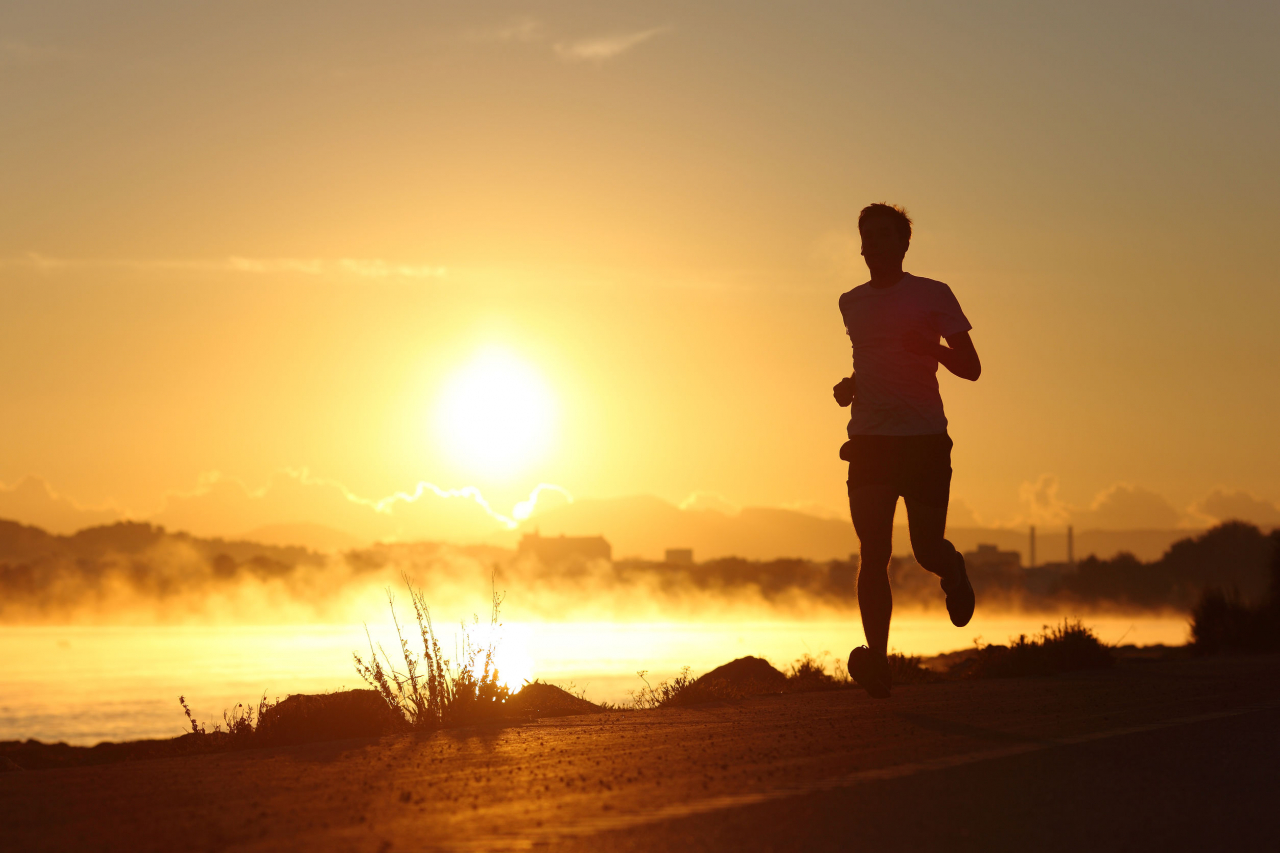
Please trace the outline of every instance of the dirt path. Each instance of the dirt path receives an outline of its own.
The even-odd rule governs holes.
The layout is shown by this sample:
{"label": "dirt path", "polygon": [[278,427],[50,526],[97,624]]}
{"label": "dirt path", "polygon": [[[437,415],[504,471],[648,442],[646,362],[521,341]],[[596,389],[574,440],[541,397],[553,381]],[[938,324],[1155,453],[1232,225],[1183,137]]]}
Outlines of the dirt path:
{"label": "dirt path", "polygon": [[451,850],[558,849],[590,850],[1031,849],[1255,848],[1278,849],[1280,830],[1268,816],[1280,793],[1280,656],[1174,662],[1130,662],[1113,671],[1047,678],[935,684],[899,688],[887,703],[853,692],[772,697],[692,709],[567,718],[504,729],[464,731],[58,770],[17,772],[0,775],[0,836],[12,850]]}

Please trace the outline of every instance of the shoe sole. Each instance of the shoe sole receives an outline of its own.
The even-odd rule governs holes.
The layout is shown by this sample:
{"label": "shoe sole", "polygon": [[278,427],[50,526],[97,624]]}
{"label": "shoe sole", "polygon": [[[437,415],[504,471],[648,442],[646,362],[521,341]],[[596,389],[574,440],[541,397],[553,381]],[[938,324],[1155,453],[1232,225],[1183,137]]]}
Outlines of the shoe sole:
{"label": "shoe sole", "polygon": [[955,627],[964,627],[971,621],[976,607],[976,599],[970,583],[966,577],[966,585],[968,588],[967,600],[962,611],[958,606],[959,614],[952,609],[952,596],[947,595],[947,606],[949,617]]}
{"label": "shoe sole", "polygon": [[861,673],[863,677],[859,679],[859,674],[855,669],[859,670],[862,668],[854,666],[854,655],[855,650],[850,655],[847,664],[847,670],[851,678],[869,694],[874,698],[881,699],[890,698],[890,688],[881,680],[870,673]]}

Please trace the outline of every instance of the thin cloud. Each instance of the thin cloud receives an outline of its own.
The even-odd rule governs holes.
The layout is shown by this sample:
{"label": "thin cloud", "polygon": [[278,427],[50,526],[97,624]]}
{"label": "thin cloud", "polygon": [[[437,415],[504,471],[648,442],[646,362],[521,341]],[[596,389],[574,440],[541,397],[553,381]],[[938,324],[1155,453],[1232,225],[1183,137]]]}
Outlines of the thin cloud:
{"label": "thin cloud", "polygon": [[589,61],[602,62],[617,57],[646,42],[667,30],[667,27],[658,27],[636,32],[592,37],[577,40],[560,42],[555,45],[555,50],[558,56],[567,61]]}
{"label": "thin cloud", "polygon": [[233,256],[227,260],[227,265],[232,271],[256,274],[287,273],[301,273],[309,275],[319,275],[324,273],[324,262],[315,259],[277,258],[249,258]]}
{"label": "thin cloud", "polygon": [[380,259],[354,259],[346,258],[339,261],[338,266],[344,271],[363,277],[385,278],[390,277],[421,278],[434,278],[446,276],[446,268],[441,266],[408,265],[388,262]]}
{"label": "thin cloud", "polygon": [[540,41],[547,37],[546,29],[541,22],[533,18],[525,17],[511,20],[492,33],[492,38],[498,41],[526,43]]}
{"label": "thin cloud", "polygon": [[521,520],[533,514],[548,495],[554,497],[553,504],[573,503],[573,497],[564,487],[543,483],[534,488],[527,499],[517,503],[509,514],[494,507],[476,486],[446,488],[421,480],[411,489],[376,498],[358,495],[338,481],[315,476],[304,469],[278,469],[264,486],[254,489],[237,479],[210,472],[202,476],[193,490],[167,492],[163,507],[147,519],[171,529],[181,529],[200,535],[234,535],[265,526],[292,523],[302,519],[370,541],[421,540],[452,538],[483,540],[496,533],[514,530]]}
{"label": "thin cloud", "polygon": [[183,271],[264,275],[297,274],[311,276],[350,276],[381,279],[400,278],[418,279],[441,278],[447,275],[447,267],[435,265],[410,264],[377,258],[343,258],[339,259],[275,257],[263,258],[232,256],[224,260],[206,259],[81,259],[59,258],[33,253],[21,257],[0,259],[0,267],[25,268],[44,274],[90,269],[116,268],[149,271]]}

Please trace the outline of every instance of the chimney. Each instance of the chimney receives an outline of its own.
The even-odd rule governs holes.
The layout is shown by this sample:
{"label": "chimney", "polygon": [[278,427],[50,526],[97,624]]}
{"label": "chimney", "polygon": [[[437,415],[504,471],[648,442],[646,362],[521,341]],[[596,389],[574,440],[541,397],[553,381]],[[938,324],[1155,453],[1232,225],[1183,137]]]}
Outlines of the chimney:
{"label": "chimney", "polygon": [[1073,566],[1075,565],[1074,554],[1073,527],[1069,525],[1067,528],[1067,561],[1068,565]]}
{"label": "chimney", "polygon": [[1036,530],[1034,525],[1030,526],[1029,545],[1029,568],[1034,568],[1036,565]]}

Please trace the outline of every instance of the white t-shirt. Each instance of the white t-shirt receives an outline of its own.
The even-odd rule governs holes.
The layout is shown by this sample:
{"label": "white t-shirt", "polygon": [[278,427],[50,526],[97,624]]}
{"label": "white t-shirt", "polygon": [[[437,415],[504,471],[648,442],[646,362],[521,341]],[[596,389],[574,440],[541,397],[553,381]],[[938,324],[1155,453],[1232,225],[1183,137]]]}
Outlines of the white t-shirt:
{"label": "white t-shirt", "polygon": [[945,283],[906,274],[894,285],[879,289],[866,282],[841,296],[838,303],[852,344],[857,393],[848,427],[848,435],[921,435],[945,433],[947,425],[937,379],[938,361],[910,352],[904,345],[904,338],[909,332],[934,341],[972,329],[950,288]]}

